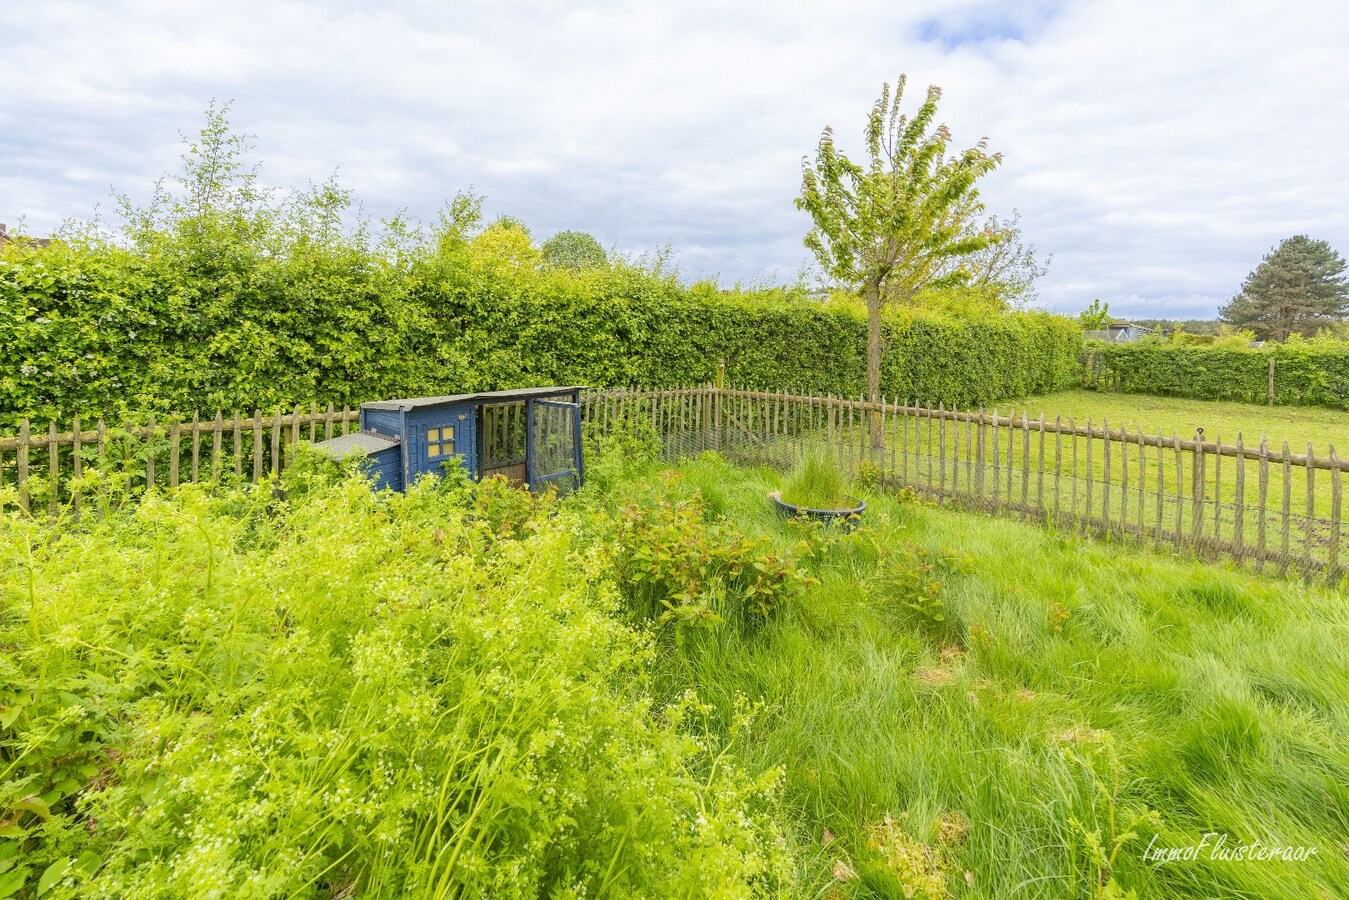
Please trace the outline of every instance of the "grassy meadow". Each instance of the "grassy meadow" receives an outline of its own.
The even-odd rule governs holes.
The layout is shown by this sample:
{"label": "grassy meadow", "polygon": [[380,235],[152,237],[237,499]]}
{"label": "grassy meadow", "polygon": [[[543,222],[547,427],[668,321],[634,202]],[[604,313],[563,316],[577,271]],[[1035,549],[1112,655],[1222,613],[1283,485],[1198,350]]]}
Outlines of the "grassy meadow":
{"label": "grassy meadow", "polygon": [[[91,472],[81,522],[5,513],[0,532],[0,897],[1072,897],[1337,897],[1349,894],[1349,609],[1333,592],[1156,555],[1024,524],[946,510],[850,484],[870,508],[852,531],[787,522],[766,500],[790,476],[734,466],[715,455],[663,468],[640,440],[619,437],[592,454],[591,484],[564,501],[448,477],[400,495],[374,495],[360,478],[304,462],[285,476],[284,490],[210,491],[194,486],[136,501],[118,494],[121,478]],[[1219,836],[1226,847],[1303,847],[1304,860],[1222,858],[1211,850]],[[1147,854],[1203,843],[1195,858],[1158,862]]]}
{"label": "grassy meadow", "polygon": [[[741,695],[765,705],[763,730],[743,756],[750,767],[782,765],[800,839],[810,850],[821,896],[1105,897],[1110,879],[1144,897],[1333,897],[1348,892],[1349,760],[1344,741],[1349,724],[1349,611],[1343,597],[1195,563],[1181,562],[1013,523],[870,495],[865,525],[832,546],[817,565],[818,584],[763,635],[717,645],[694,658],[674,653],[662,658],[671,691],[692,684],[727,711]],[[681,470],[713,508],[750,530],[787,543],[797,537],[760,502],[779,477],[767,470],[744,472],[700,461]],[[1154,865],[1142,859],[1147,845],[1190,846],[1211,831],[1240,843],[1317,844],[1316,863],[1253,864],[1210,860]],[[824,888],[841,861],[860,878]],[[904,889],[929,877],[944,886],[925,894]],[[1114,865],[1103,867],[1098,845]]]}
{"label": "grassy meadow", "polygon": [[1312,407],[1269,406],[1234,402],[1221,402],[1136,394],[1074,390],[1041,395],[1007,404],[1019,413],[1024,408],[1033,418],[1043,411],[1050,419],[1060,414],[1066,422],[1071,415],[1080,423],[1090,417],[1097,426],[1104,417],[1113,428],[1125,427],[1152,435],[1160,431],[1168,438],[1175,432],[1183,439],[1193,439],[1197,428],[1203,427],[1206,440],[1221,440],[1234,445],[1239,434],[1247,447],[1257,446],[1264,435],[1272,449],[1278,449],[1287,440],[1293,452],[1305,453],[1309,442],[1317,455],[1326,456],[1333,445],[1342,458],[1349,449],[1349,411]]}

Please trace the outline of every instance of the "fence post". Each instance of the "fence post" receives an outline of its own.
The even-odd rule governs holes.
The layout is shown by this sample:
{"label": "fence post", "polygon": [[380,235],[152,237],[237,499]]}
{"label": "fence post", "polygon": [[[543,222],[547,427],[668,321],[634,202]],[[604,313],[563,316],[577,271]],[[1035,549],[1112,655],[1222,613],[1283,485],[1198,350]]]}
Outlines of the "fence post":
{"label": "fence post", "polygon": [[1244,556],[1244,514],[1245,456],[1243,436],[1239,431],[1236,445],[1237,451],[1234,517],[1234,529],[1233,546],[1234,554],[1240,562]]}
{"label": "fence post", "polygon": [[[1156,455],[1157,469],[1156,514],[1154,533],[1154,543],[1159,549],[1162,544],[1163,538],[1163,527],[1165,480],[1164,473],[1166,454],[1163,434],[1160,427],[1157,432],[1157,451]],[[1177,480],[1180,474],[1177,470]]]}
{"label": "fence post", "polygon": [[1102,516],[1101,518],[1104,529],[1108,534],[1110,525],[1110,484],[1112,451],[1108,421],[1104,417],[1102,421],[1103,431],[1103,453],[1104,457],[1103,476]]}
{"label": "fence post", "polygon": [[1276,360],[1274,355],[1271,351],[1268,367],[1268,406],[1275,406],[1275,370]]}
{"label": "fence post", "polygon": [[221,410],[217,410],[213,425],[212,444],[212,483],[218,483],[222,473],[222,464],[223,418]]}
{"label": "fence post", "polygon": [[1291,497],[1292,468],[1289,442],[1283,441],[1283,481],[1282,504],[1281,537],[1281,558],[1282,568],[1285,572],[1291,564],[1290,543]]}
{"label": "fence post", "polygon": [[73,447],[72,460],[73,481],[71,498],[73,511],[77,521],[79,517],[81,504],[81,490],[79,484],[82,472],[82,437],[79,417],[77,416],[73,419],[72,438]]}
{"label": "fence post", "polygon": [[992,411],[991,441],[992,445],[992,478],[993,482],[992,503],[995,510],[1000,507],[1001,495],[1001,450],[998,429],[998,411],[996,407]]}
{"label": "fence post", "polygon": [[1174,450],[1175,470],[1177,484],[1176,499],[1175,532],[1173,543],[1174,550],[1178,552],[1182,545],[1184,497],[1183,478],[1184,473],[1182,448],[1177,429],[1173,429],[1173,435],[1172,442]]}
{"label": "fence post", "polygon": [[1069,435],[1071,444],[1070,453],[1070,473],[1071,489],[1070,493],[1071,509],[1070,519],[1075,528],[1079,518],[1078,507],[1079,479],[1078,474],[1078,436],[1075,423],[1075,416],[1070,415],[1069,424]]}
{"label": "fence post", "polygon": [[1030,432],[1028,414],[1028,410],[1023,409],[1022,418],[1022,466],[1021,505],[1021,518],[1026,519],[1029,515],[1030,448]]}
{"label": "fence post", "polygon": [[975,462],[976,494],[978,502],[982,505],[984,494],[985,472],[985,461],[986,445],[984,408],[980,407],[979,413]]}
{"label": "fence post", "polygon": [[1094,485],[1094,475],[1093,452],[1094,434],[1090,417],[1088,417],[1086,425],[1087,433],[1085,460],[1086,464],[1085,509],[1084,518],[1086,527],[1090,527],[1092,520]]}
{"label": "fence post", "polygon": [[177,489],[179,482],[179,470],[181,443],[180,423],[175,420],[170,423],[169,435],[170,441],[169,470],[169,483],[171,489]]}
{"label": "fence post", "polygon": [[1308,442],[1306,450],[1306,515],[1304,523],[1303,555],[1304,563],[1304,574],[1309,576],[1312,571],[1312,550],[1315,532],[1314,524],[1315,506],[1314,481],[1314,473],[1315,469],[1313,464],[1314,450],[1312,444]]}
{"label": "fence post", "polygon": [[1338,457],[1332,444],[1329,450],[1329,460],[1331,464],[1331,494],[1330,533],[1328,547],[1327,578],[1332,584],[1339,580],[1339,552],[1342,524],[1341,476]]}
{"label": "fence post", "polygon": [[49,502],[49,514],[54,518],[59,514],[59,478],[60,474],[58,433],[56,421],[52,420],[49,424],[48,450],[49,476],[50,483],[49,488],[51,494]]}
{"label": "fence post", "polygon": [[1196,448],[1193,459],[1192,492],[1192,538],[1196,551],[1202,550],[1203,514],[1204,499],[1206,484],[1206,462],[1204,454],[1203,435],[1202,429],[1196,432]]}
{"label": "fence post", "polygon": [[282,422],[283,416],[281,408],[278,404],[273,415],[270,445],[270,471],[273,476],[279,475],[281,458],[282,434]]}
{"label": "fence post", "polygon": [[1214,483],[1213,498],[1214,508],[1214,526],[1212,540],[1215,554],[1221,543],[1221,531],[1222,505],[1221,496],[1222,482],[1221,478],[1222,456],[1222,443],[1220,433],[1215,433]]}
{"label": "fence post", "polygon": [[146,491],[152,490],[155,484],[156,475],[155,462],[155,452],[154,441],[156,437],[156,418],[153,414],[149,416],[147,429],[146,458]]}
{"label": "fence post", "polygon": [[256,483],[261,480],[263,459],[263,436],[262,432],[263,422],[260,409],[255,409],[253,424],[253,450],[252,481]]}
{"label": "fence post", "polygon": [[1121,451],[1120,471],[1121,475],[1121,491],[1119,517],[1119,526],[1121,533],[1125,533],[1128,527],[1127,516],[1129,504],[1128,488],[1129,484],[1129,466],[1128,453],[1129,443],[1126,424],[1121,427],[1120,443]]}

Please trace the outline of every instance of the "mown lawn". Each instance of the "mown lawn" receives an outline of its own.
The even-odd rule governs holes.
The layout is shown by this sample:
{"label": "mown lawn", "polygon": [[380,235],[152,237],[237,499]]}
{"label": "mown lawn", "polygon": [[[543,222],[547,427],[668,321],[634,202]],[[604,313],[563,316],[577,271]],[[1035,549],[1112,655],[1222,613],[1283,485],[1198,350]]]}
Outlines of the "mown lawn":
{"label": "mown lawn", "polygon": [[1183,439],[1193,439],[1197,428],[1203,427],[1206,440],[1218,440],[1234,445],[1239,433],[1247,447],[1257,447],[1263,434],[1276,451],[1287,440],[1294,453],[1305,453],[1310,441],[1317,455],[1326,456],[1333,444],[1342,459],[1349,450],[1349,411],[1307,407],[1268,406],[1231,402],[1218,402],[1146,395],[1078,390],[1053,393],[1010,402],[1004,405],[1018,414],[1025,409],[1033,418],[1043,411],[1049,420],[1060,414],[1066,422],[1071,415],[1080,424],[1090,418],[1097,427],[1104,417],[1113,428],[1125,427],[1151,435],[1160,431],[1169,439],[1175,432]]}
{"label": "mown lawn", "polygon": [[[1342,595],[873,493],[863,525],[849,533],[802,527],[778,517],[765,498],[781,476],[709,456],[672,468],[658,466],[636,440],[592,457],[592,484],[560,503],[494,485],[426,484],[406,495],[373,495],[363,483],[302,465],[287,476],[284,499],[267,489],[214,494],[195,486],[137,503],[117,495],[121,478],[91,479],[81,523],[5,513],[0,536],[0,897],[1113,897],[1339,897],[1349,895],[1349,607]],[[1304,861],[1215,859],[1217,839],[1229,850],[1256,842],[1309,855]],[[1203,844],[1195,858],[1155,864],[1144,853]]]}

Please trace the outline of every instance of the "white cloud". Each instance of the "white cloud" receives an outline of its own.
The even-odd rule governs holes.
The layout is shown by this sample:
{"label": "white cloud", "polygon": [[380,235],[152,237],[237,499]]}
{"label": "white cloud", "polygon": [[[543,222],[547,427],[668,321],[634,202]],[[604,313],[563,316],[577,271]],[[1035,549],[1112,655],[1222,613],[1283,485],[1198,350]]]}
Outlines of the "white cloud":
{"label": "white cloud", "polygon": [[242,0],[226,5],[124,2],[10,4],[0,19],[0,221],[26,216],[29,230],[43,233],[67,217],[87,217],[112,187],[144,196],[155,177],[176,165],[178,131],[194,131],[210,98],[233,99],[235,125],[256,136],[267,181],[299,185],[334,172],[377,215],[403,208],[429,220],[445,198],[470,185],[487,196],[490,210],[522,217],[542,236],[567,227],[589,230],[607,245],[648,249],[671,241],[686,273],[738,278],[793,277],[806,258],[800,240],[807,222],[793,207],[801,161],[827,123],[852,143],[881,83],[906,70],[915,96],[930,81],[944,86],[942,114],[963,144],[985,135],[1007,161],[984,187],[992,211],[1020,209],[1026,235],[1055,261],[1040,290],[1048,306],[1072,311],[1098,295],[1126,314],[1210,315],[1273,243],[1302,230],[1349,252],[1343,98],[1349,90],[1349,17],[1336,3],[1196,2],[931,3],[920,10],[873,2],[624,4],[395,2],[382,5]]}

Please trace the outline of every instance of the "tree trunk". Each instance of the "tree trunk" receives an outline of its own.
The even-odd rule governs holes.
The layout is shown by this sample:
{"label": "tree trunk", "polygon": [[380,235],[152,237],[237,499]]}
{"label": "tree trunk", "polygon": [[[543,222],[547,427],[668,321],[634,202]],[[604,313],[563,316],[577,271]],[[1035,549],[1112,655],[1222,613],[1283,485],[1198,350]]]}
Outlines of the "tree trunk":
{"label": "tree trunk", "polygon": [[[881,395],[880,384],[882,345],[881,322],[881,312],[882,302],[878,285],[868,285],[864,291],[867,310],[867,399],[869,403],[879,405]],[[878,409],[868,415],[870,443],[873,453],[880,453],[883,448],[882,419]]]}

